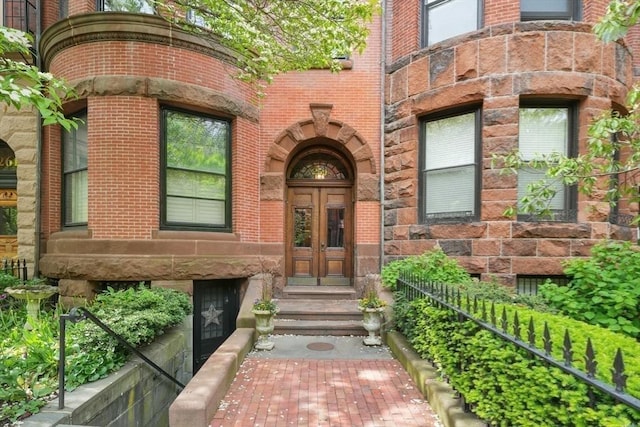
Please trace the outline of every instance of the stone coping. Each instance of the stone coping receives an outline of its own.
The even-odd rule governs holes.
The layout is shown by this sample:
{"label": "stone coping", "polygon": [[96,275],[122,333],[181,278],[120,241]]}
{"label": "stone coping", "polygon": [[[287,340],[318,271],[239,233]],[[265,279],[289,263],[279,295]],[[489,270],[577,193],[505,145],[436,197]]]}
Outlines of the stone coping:
{"label": "stone coping", "polygon": [[[148,376],[161,375],[138,357],[134,355],[123,367],[104,378],[93,382],[81,385],[73,391],[65,393],[65,405],[64,409],[58,409],[59,399],[52,400],[36,414],[19,423],[21,427],[41,427],[60,426],[68,424],[84,425],[106,405],[121,395],[121,390],[131,388]],[[185,334],[181,325],[171,329],[161,336],[156,338],[154,342],[140,350],[147,357],[159,366],[165,365],[176,353],[176,346],[184,346]],[[176,395],[180,390],[176,385]]]}
{"label": "stone coping", "polygon": [[447,427],[486,427],[486,423],[482,421],[473,414],[463,410],[460,399],[455,397],[455,392],[450,385],[441,381],[438,371],[428,361],[421,359],[404,337],[398,331],[388,331],[384,336],[386,344],[414,381],[423,395],[438,415],[443,424]]}
{"label": "stone coping", "polygon": [[254,328],[239,328],[211,355],[169,408],[169,423],[171,427],[183,427],[208,426],[214,417],[220,403],[223,399],[236,375],[243,360],[252,348],[254,340]]}

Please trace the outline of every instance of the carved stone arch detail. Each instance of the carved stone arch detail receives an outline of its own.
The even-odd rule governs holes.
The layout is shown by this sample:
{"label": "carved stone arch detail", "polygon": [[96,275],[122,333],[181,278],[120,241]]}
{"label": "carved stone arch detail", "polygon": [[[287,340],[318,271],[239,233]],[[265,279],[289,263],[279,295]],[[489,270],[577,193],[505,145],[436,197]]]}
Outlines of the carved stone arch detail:
{"label": "carved stone arch detail", "polygon": [[281,132],[269,149],[266,157],[265,172],[269,174],[274,173],[284,173],[287,160],[294,149],[301,143],[311,139],[321,137],[330,139],[342,144],[353,157],[355,164],[355,174],[376,174],[376,166],[374,157],[370,146],[358,132],[350,126],[338,120],[327,120],[325,124],[312,119],[298,122]]}

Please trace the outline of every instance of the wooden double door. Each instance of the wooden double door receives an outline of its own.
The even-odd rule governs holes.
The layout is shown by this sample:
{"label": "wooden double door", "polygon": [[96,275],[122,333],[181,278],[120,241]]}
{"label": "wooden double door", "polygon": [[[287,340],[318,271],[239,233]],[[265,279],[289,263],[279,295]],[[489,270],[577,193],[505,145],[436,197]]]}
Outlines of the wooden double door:
{"label": "wooden double door", "polygon": [[302,187],[288,187],[286,227],[287,225],[287,261],[286,266],[289,285],[350,285],[352,273],[353,231],[353,205],[350,187]]}

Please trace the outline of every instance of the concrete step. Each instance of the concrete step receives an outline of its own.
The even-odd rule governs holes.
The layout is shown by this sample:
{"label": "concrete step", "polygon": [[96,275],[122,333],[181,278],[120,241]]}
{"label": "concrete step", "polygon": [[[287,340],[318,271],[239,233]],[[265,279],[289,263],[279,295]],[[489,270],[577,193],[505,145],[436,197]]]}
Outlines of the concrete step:
{"label": "concrete step", "polygon": [[274,334],[279,335],[331,336],[364,336],[368,334],[362,325],[362,320],[308,320],[280,319],[278,315],[274,321]]}
{"label": "concrete step", "polygon": [[283,293],[283,299],[308,299],[355,300],[356,298],[356,294],[355,289],[351,286],[289,286],[284,286]]}
{"label": "concrete step", "polygon": [[317,299],[281,299],[277,301],[280,311],[277,318],[291,320],[362,320],[362,314],[357,307],[357,301],[353,300],[331,300],[327,299],[323,300]]}

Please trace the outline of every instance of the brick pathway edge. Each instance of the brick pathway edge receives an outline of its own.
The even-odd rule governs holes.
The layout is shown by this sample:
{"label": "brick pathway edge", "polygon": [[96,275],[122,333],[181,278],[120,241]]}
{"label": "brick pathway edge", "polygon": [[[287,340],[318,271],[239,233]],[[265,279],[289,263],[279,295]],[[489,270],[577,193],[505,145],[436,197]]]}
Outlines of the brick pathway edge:
{"label": "brick pathway edge", "polygon": [[464,412],[459,398],[455,398],[455,392],[449,385],[439,380],[439,375],[436,369],[428,361],[421,359],[404,337],[396,331],[388,331],[384,336],[385,342],[395,357],[405,369],[425,398],[439,417],[442,423],[447,427],[486,427],[487,424],[471,413]]}

